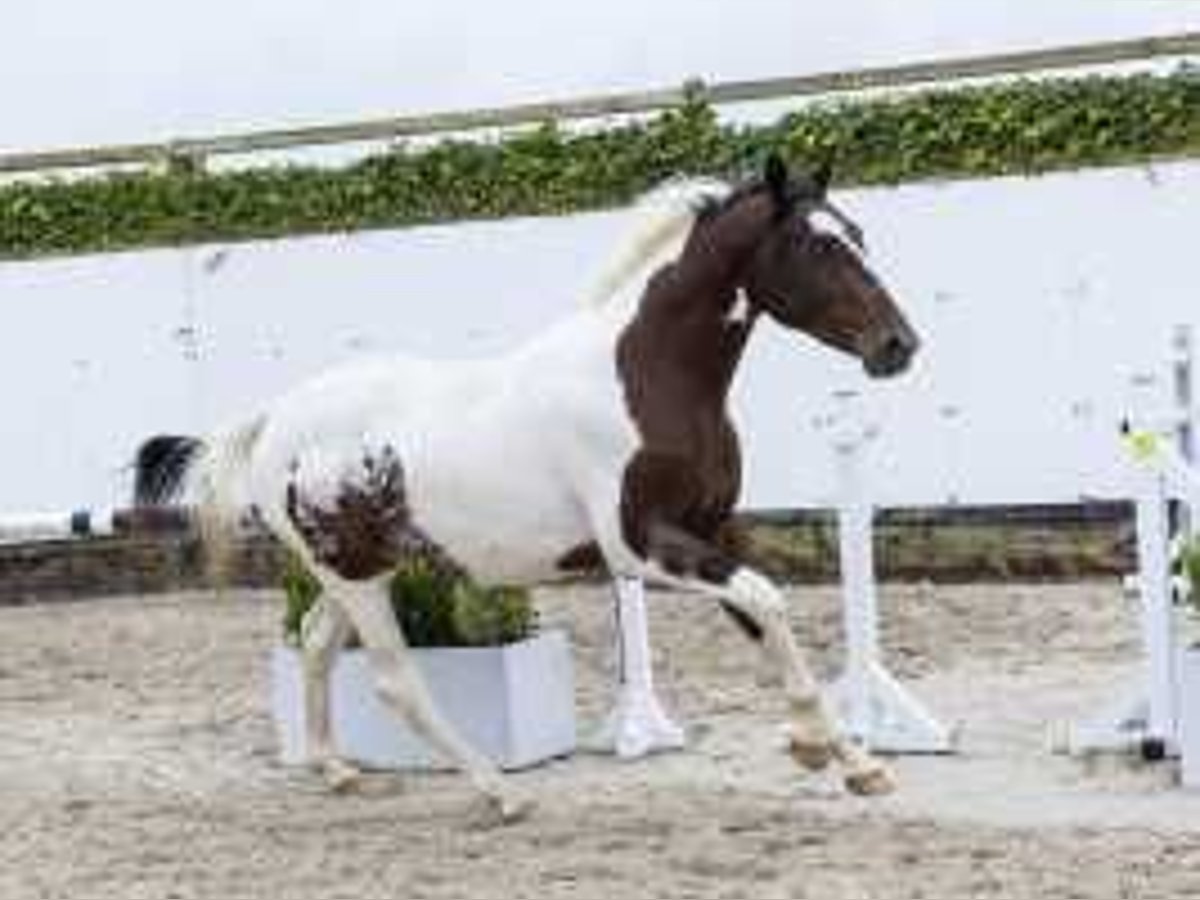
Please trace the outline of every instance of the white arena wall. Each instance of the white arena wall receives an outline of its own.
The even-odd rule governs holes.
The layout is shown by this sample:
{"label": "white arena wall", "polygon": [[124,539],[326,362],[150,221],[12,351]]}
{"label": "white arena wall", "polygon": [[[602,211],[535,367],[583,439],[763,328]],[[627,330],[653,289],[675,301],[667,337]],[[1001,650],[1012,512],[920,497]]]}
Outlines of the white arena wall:
{"label": "white arena wall", "polygon": [[[822,347],[763,324],[737,386],[735,412],[744,432],[748,475],[745,504],[756,507],[825,505],[833,493],[831,459],[817,420],[831,408],[831,391],[845,387],[863,389],[882,430],[871,457],[877,495],[884,504],[1051,501],[1124,495],[1124,477],[1114,435],[1135,372],[1157,373],[1165,396],[1171,327],[1179,323],[1200,327],[1200,164],[1180,163],[1080,173],[841,192],[841,203],[865,226],[873,262],[908,310],[926,344],[912,373],[892,383],[868,384],[853,366]],[[125,505],[129,490],[128,462],[140,438],[159,431],[196,432],[251,412],[299,378],[357,354],[397,351],[447,358],[502,352],[570,310],[622,235],[627,218],[614,212],[550,219],[511,220],[255,243],[0,264],[0,376],[4,439],[0,447],[0,513]]]}

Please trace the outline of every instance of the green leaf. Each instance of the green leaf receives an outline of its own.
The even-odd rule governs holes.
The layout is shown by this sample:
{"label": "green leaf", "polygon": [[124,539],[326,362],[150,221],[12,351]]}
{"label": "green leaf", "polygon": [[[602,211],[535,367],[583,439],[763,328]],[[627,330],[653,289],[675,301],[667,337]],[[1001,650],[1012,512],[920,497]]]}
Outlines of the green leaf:
{"label": "green leaf", "polygon": [[[391,582],[392,606],[408,643],[415,647],[493,646],[514,643],[530,637],[537,629],[536,613],[526,589],[511,587],[482,588],[460,573],[439,567],[428,559],[418,558],[406,562],[399,567]],[[281,585],[286,599],[283,627],[285,639],[291,644],[299,644],[305,618],[321,594],[321,584],[290,551],[285,556]]]}
{"label": "green leaf", "polygon": [[54,179],[0,183],[0,259],[411,225],[462,219],[567,213],[622,205],[668,175],[707,174],[736,178],[753,169],[771,149],[783,150],[801,165],[835,156],[839,185],[860,185],[1126,164],[1150,158],[1190,158],[1200,155],[1200,70],[1183,66],[1172,74],[1016,81],[950,90],[942,88],[863,100],[813,103],[766,125],[723,126],[697,90],[681,106],[646,121],[595,131],[569,132],[550,122],[498,140],[448,140],[418,148],[405,144],[337,170],[287,165],[210,173],[185,164],[157,172],[123,173],[67,181]]}

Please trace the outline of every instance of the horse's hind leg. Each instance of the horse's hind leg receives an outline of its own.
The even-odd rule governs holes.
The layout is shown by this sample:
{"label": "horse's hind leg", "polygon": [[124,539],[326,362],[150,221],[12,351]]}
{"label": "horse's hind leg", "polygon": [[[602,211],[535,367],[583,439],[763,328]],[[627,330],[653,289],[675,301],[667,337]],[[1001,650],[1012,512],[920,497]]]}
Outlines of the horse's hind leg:
{"label": "horse's hind leg", "polygon": [[446,759],[462,768],[503,819],[518,818],[526,809],[492,763],[462,739],[436,708],[413,661],[391,604],[390,583],[395,567],[414,551],[430,548],[428,538],[412,525],[403,467],[398,453],[389,445],[364,449],[361,457],[355,456],[340,469],[319,458],[308,470],[300,460],[292,464],[279,517],[287,520],[286,528],[297,536],[314,562],[315,573],[330,593],[328,602],[337,602],[365,646],[380,699]]}
{"label": "horse's hind leg", "polygon": [[332,788],[339,791],[352,787],[360,773],[358,769],[338,754],[332,734],[330,714],[330,674],[334,658],[345,643],[351,630],[350,620],[336,601],[322,598],[305,616],[301,630],[301,645],[307,754],[310,764],[319,770]]}
{"label": "horse's hind leg", "polygon": [[531,807],[508,784],[495,765],[464,740],[437,709],[417,668],[392,610],[387,581],[376,579],[371,581],[340,584],[338,594],[346,600],[346,612],[366,648],[380,697],[396,713],[404,718],[414,730],[436,751],[463,770],[487,799],[491,808],[503,821],[512,821],[525,815]]}

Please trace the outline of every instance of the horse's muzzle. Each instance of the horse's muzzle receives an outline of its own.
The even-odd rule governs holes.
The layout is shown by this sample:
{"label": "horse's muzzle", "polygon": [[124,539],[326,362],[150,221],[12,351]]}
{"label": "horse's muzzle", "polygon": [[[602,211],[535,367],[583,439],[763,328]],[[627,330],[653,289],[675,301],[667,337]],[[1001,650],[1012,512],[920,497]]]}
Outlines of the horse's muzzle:
{"label": "horse's muzzle", "polygon": [[864,367],[868,375],[874,378],[892,377],[903,373],[909,366],[920,344],[919,339],[908,327],[887,328],[862,355]]}

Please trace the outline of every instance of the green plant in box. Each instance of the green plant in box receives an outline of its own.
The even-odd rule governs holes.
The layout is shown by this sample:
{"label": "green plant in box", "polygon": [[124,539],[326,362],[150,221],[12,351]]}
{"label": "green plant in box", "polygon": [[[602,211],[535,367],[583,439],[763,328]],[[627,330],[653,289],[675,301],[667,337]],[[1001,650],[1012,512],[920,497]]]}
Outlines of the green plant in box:
{"label": "green plant in box", "polygon": [[[390,583],[392,603],[399,622],[409,644],[416,647],[460,647],[505,645],[527,639],[537,630],[536,612],[525,589],[509,587],[484,588],[459,573],[448,571],[427,559],[414,559],[401,564]],[[284,623],[285,636],[290,643],[298,643],[304,617],[322,592],[319,582],[294,554],[287,554],[282,581],[287,601]]]}

